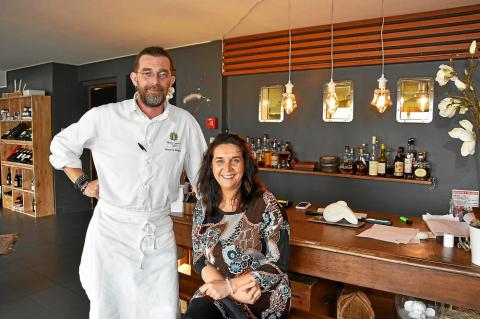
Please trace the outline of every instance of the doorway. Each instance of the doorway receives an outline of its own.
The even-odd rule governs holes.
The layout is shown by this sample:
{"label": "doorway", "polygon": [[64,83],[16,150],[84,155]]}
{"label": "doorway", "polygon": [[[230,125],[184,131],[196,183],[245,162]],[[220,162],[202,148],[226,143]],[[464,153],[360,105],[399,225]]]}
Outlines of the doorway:
{"label": "doorway", "polygon": [[[89,109],[102,105],[110,103],[113,103],[117,101],[117,87],[116,83],[105,83],[101,84],[90,85],[88,88],[88,103]],[[90,179],[94,180],[98,178],[97,174],[91,153],[90,154]],[[92,208],[96,207],[97,200],[96,198],[92,198]]]}

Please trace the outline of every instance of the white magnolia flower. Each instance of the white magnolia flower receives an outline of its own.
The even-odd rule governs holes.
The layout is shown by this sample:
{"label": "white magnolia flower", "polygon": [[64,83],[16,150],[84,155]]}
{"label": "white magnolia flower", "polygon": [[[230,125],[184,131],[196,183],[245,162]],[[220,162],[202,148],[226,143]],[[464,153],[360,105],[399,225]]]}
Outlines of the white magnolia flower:
{"label": "white magnolia flower", "polygon": [[442,100],[438,105],[439,111],[439,115],[443,117],[447,117],[450,118],[454,116],[457,108],[461,108],[461,101],[453,98],[447,97]]}
{"label": "white magnolia flower", "polygon": [[457,138],[464,142],[461,148],[461,156],[473,155],[475,152],[475,144],[476,136],[473,130],[473,126],[471,122],[467,120],[463,120],[458,123],[464,128],[455,128],[448,132],[449,136],[453,138]]}
{"label": "white magnolia flower", "polygon": [[460,105],[459,112],[459,114],[464,114],[468,111],[468,107],[464,105]]}
{"label": "white magnolia flower", "polygon": [[169,87],[169,90],[168,88],[166,99],[168,100],[172,99],[174,94],[175,90],[173,87]]}
{"label": "white magnolia flower", "polygon": [[448,83],[449,80],[456,74],[455,70],[451,67],[443,64],[439,66],[439,71],[437,72],[436,79],[434,79],[438,82],[440,86],[442,86]]}
{"label": "white magnolia flower", "polygon": [[476,47],[476,40],[473,40],[470,46],[469,53],[473,55],[474,53],[475,55]]}
{"label": "white magnolia flower", "polygon": [[467,87],[466,84],[459,80],[458,77],[455,77],[454,82],[456,86],[460,91],[464,91],[466,88]]}

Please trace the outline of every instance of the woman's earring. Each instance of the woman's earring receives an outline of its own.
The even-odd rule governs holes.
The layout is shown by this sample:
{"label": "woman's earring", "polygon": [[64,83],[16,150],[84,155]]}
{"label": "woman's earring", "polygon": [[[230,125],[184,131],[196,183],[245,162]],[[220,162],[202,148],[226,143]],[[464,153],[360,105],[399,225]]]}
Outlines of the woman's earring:
{"label": "woman's earring", "polygon": [[175,92],[175,89],[173,87],[169,87],[168,91],[167,92],[167,97],[166,95],[167,100],[168,100],[172,99]]}

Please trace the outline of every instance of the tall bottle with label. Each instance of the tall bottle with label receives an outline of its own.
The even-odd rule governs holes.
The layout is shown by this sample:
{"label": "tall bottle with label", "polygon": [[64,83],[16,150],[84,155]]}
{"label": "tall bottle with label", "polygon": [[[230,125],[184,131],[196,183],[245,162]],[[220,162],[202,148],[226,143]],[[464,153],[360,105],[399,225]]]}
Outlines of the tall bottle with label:
{"label": "tall bottle with label", "polygon": [[404,164],[404,178],[409,179],[413,179],[414,177],[414,172],[413,170],[415,162],[416,156],[416,151],[414,148],[415,138],[409,138],[407,142],[407,150],[405,155]]}
{"label": "tall bottle with label", "polygon": [[265,165],[263,154],[263,151],[262,142],[261,138],[257,138],[256,143],[256,159],[258,167],[264,167]]}
{"label": "tall bottle with label", "polygon": [[405,159],[404,151],[404,147],[398,147],[396,156],[394,160],[394,177],[397,178],[403,178],[404,172],[404,157]]}
{"label": "tall bottle with label", "polygon": [[264,150],[264,155],[265,167],[267,168],[271,168],[271,159],[272,155],[270,143],[270,139],[267,137],[266,139],[264,136],[264,146],[263,144]]}
{"label": "tall bottle with label", "polygon": [[278,140],[276,139],[274,139],[272,143],[271,152],[271,167],[276,169],[279,168],[279,149]]}
{"label": "tall bottle with label", "polygon": [[378,160],[378,176],[383,177],[387,176],[386,175],[387,163],[386,150],[386,146],[382,142],[380,150],[380,156]]}
{"label": "tall bottle with label", "polygon": [[377,143],[376,136],[372,136],[372,142],[370,158],[369,162],[369,166],[368,175],[371,176],[378,176],[378,162]]}
{"label": "tall bottle with label", "polygon": [[9,166],[8,169],[8,170],[6,178],[6,185],[11,185],[12,183],[12,179],[11,170]]}

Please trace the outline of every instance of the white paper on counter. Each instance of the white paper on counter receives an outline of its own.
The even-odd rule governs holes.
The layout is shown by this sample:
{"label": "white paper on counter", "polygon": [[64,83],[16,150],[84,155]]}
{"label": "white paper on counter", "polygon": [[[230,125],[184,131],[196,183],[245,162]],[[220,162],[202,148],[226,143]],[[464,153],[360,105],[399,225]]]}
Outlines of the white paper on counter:
{"label": "white paper on counter", "polygon": [[404,228],[382,225],[374,224],[372,227],[357,235],[359,237],[370,238],[379,240],[398,244],[417,243],[420,241],[416,239],[416,234],[420,231],[415,228]]}
{"label": "white paper on counter", "polygon": [[444,215],[432,215],[428,214],[422,215],[423,219],[430,230],[436,236],[442,236],[446,233],[452,234],[457,237],[464,237],[469,236],[469,225],[465,222],[460,222],[458,217],[454,217],[454,216],[450,214]]}

